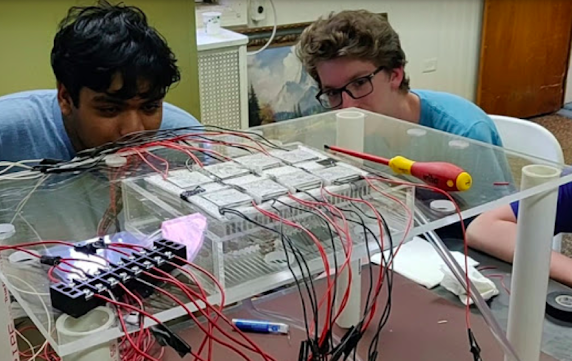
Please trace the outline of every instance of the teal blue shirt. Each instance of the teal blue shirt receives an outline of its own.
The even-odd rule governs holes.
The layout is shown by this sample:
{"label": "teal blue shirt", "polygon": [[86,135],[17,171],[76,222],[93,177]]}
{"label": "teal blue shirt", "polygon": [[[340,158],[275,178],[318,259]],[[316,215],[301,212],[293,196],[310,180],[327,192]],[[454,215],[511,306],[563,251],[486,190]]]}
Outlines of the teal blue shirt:
{"label": "teal blue shirt", "polygon": [[411,92],[417,95],[420,99],[421,111],[419,124],[424,126],[454,134],[495,145],[502,146],[500,137],[492,119],[481,109],[471,102],[461,97],[448,93],[426,90],[412,90]]}

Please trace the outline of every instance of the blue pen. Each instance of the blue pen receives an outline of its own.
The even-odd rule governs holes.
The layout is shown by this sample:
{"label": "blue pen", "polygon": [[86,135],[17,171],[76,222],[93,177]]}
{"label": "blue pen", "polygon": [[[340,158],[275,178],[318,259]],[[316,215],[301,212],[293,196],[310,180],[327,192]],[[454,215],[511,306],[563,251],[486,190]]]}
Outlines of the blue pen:
{"label": "blue pen", "polygon": [[240,330],[246,332],[266,333],[279,334],[289,334],[289,325],[282,323],[278,323],[266,321],[262,321],[239,319],[232,319],[232,323]]}

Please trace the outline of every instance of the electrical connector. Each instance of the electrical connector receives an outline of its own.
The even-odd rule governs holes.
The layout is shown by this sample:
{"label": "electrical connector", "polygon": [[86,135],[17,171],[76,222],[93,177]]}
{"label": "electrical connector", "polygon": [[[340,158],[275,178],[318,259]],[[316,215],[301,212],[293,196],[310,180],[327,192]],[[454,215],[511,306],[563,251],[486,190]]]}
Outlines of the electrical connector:
{"label": "electrical connector", "polygon": [[103,239],[98,240],[94,242],[80,243],[74,245],[74,250],[81,253],[88,255],[93,255],[97,253],[97,250],[104,249],[108,248]]}
{"label": "electrical connector", "polygon": [[161,346],[168,346],[175,350],[179,355],[182,359],[186,354],[191,354],[192,348],[185,341],[163,324],[158,324],[150,327],[151,332],[157,341]]}
{"label": "electrical connector", "polygon": [[[116,297],[120,297],[125,293],[120,284],[137,293],[142,297],[147,297],[153,293],[152,287],[147,286],[140,282],[135,282],[136,277],[142,279],[149,283],[156,284],[157,280],[143,273],[145,272],[160,275],[157,271],[170,272],[175,269],[175,265],[182,266],[186,257],[186,245],[166,240],[159,240],[154,242],[153,249],[138,252],[134,252],[128,257],[124,257],[116,264],[111,264],[107,267],[103,267],[87,277],[86,281],[76,284],[63,282],[55,284],[50,287],[50,294],[53,307],[74,317],[80,317],[103,303],[96,295],[104,295],[111,290]],[[103,241],[92,244],[81,244],[75,248],[83,253],[94,252],[98,249],[102,249],[105,245]],[[41,260],[44,264],[55,265],[60,261],[61,257],[42,256]]]}
{"label": "electrical connector", "polygon": [[40,263],[43,264],[51,266],[55,266],[60,264],[62,259],[62,257],[58,256],[54,256],[42,255],[40,258]]}

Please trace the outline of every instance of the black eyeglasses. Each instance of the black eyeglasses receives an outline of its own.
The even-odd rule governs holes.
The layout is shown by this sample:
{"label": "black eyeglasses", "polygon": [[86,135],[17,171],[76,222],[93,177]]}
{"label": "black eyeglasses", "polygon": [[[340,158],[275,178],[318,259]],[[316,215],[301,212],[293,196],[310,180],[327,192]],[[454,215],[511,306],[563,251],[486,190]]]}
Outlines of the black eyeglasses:
{"label": "black eyeglasses", "polygon": [[374,76],[386,67],[380,66],[375,71],[368,75],[354,79],[341,88],[322,90],[316,95],[316,98],[324,108],[329,109],[337,108],[341,105],[343,100],[342,93],[345,92],[354,99],[362,98],[372,93],[374,89],[373,87],[372,80]]}

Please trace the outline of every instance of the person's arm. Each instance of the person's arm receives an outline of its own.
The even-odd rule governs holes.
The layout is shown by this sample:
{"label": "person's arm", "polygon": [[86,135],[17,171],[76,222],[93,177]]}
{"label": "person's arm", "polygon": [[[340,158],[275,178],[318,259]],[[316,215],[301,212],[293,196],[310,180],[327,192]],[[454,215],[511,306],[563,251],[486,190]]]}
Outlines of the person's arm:
{"label": "person's arm", "polygon": [[[467,238],[469,246],[507,262],[512,263],[515,249],[516,237],[517,230],[516,217],[512,207],[507,205],[495,210],[484,213],[475,219],[469,226],[467,230]],[[552,252],[551,258],[550,277],[557,281],[572,287],[572,259],[566,256],[556,252]]]}

